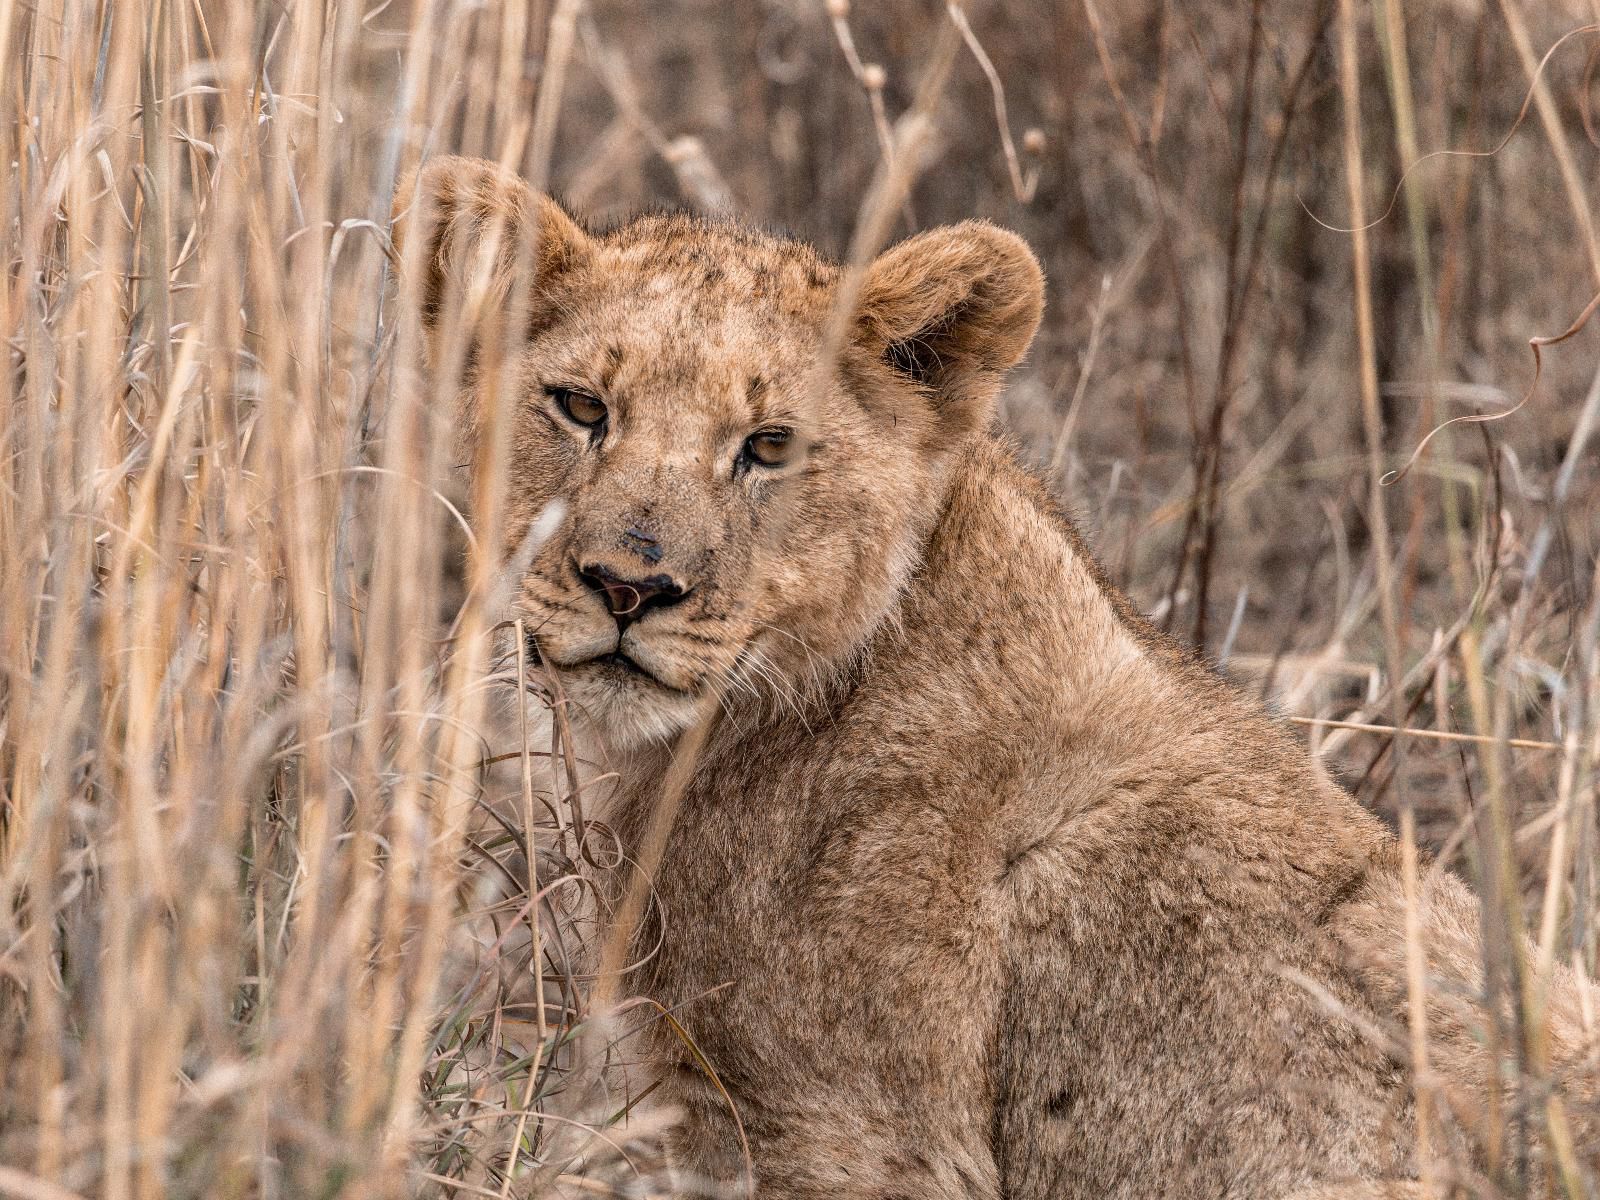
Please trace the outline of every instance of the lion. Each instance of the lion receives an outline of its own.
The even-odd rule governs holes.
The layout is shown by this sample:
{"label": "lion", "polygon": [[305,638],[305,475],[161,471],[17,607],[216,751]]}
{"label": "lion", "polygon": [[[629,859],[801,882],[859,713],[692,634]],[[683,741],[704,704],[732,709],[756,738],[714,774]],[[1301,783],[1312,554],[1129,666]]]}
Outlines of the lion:
{"label": "lion", "polygon": [[[1485,1045],[1477,900],[1454,876],[1427,868],[1420,905],[1432,1160],[1419,1155],[1401,856],[1394,835],[1327,774],[1266,710],[1152,627],[1108,581],[1074,527],[994,426],[1002,378],[1024,356],[1042,316],[1044,276],[1022,239],[973,220],[908,237],[853,274],[806,245],[718,219],[656,213],[595,233],[512,173],[484,161],[442,158],[400,189],[410,303],[435,370],[455,332],[454,405],[468,439],[482,428],[488,380],[510,378],[514,392],[504,425],[507,548],[552,506],[563,515],[517,580],[514,607],[589,742],[621,770],[610,818],[626,837],[639,837],[677,738],[693,727],[705,733],[659,868],[643,989],[673,1013],[686,1038],[651,1027],[661,1093],[682,1113],[672,1148],[682,1193],[889,1200],[1401,1197],[1469,1184],[1482,1163],[1488,1094],[1510,1077]],[[1548,983],[1551,1069],[1528,1122],[1566,1132],[1551,1160],[1595,1187],[1593,1056],[1574,975],[1559,966]]]}

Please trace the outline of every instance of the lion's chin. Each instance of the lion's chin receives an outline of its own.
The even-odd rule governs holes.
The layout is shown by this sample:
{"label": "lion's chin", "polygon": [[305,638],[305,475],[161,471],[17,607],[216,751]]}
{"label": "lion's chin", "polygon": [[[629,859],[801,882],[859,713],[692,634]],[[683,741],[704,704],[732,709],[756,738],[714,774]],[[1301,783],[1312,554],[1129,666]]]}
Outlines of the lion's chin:
{"label": "lion's chin", "polygon": [[608,656],[567,668],[562,672],[564,690],[578,720],[615,749],[625,750],[668,741],[694,723],[701,708],[695,696],[666,686],[628,660]]}

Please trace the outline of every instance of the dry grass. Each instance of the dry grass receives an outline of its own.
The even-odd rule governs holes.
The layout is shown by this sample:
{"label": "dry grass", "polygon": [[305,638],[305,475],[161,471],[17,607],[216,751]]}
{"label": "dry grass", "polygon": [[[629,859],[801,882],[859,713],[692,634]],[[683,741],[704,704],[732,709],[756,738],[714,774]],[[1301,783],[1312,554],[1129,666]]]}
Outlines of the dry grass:
{"label": "dry grass", "polygon": [[[622,2],[223,4],[177,0],[0,0],[0,183],[6,351],[0,419],[0,1197],[599,1195],[653,1166],[648,1128],[613,1126],[636,1096],[608,1093],[581,1108],[599,1138],[563,1125],[594,1029],[581,949],[596,919],[595,874],[624,853],[586,813],[570,741],[494,697],[553,698],[524,663],[495,656],[502,565],[491,554],[497,471],[479,475],[476,542],[460,529],[465,493],[437,398],[418,384],[413,342],[396,334],[387,221],[395,178],[423,155],[454,149],[509,161],[602,220],[654,203],[716,209],[788,227],[842,257],[884,235],[977,213],[1021,230],[1041,252],[1052,283],[1046,330],[1008,395],[1005,419],[1089,528],[1113,575],[1162,623],[1305,724],[1310,741],[1415,848],[1413,885],[1437,854],[1485,896],[1486,977],[1518,1075],[1483,1196],[1537,1191],[1523,1147],[1561,1125],[1544,1100],[1540,978],[1557,959],[1595,971],[1600,922],[1595,762],[1600,753],[1600,380],[1592,325],[1544,349],[1538,389],[1514,414],[1446,426],[1397,482],[1389,477],[1441,421],[1508,411],[1531,389],[1530,339],[1567,330],[1600,286],[1592,188],[1600,141],[1593,32],[1558,39],[1600,18],[1595,0],[1301,0],[1200,7],[1161,0],[990,3]],[[888,160],[911,189],[881,189],[862,224],[862,198]],[[1581,1169],[1557,1155],[1555,1185],[1582,1196]],[[933,113],[928,126],[904,124],[921,79]],[[627,995],[626,978],[606,973],[600,996]]]}

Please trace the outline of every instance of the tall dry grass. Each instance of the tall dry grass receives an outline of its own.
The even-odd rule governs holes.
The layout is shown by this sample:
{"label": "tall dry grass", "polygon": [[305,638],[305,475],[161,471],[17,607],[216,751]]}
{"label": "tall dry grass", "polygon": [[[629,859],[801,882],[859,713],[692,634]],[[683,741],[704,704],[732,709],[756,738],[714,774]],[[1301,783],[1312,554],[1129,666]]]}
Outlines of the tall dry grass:
{"label": "tall dry grass", "polygon": [[[1545,1180],[1526,1148],[1561,1132],[1546,1095],[1540,980],[1555,960],[1596,970],[1600,694],[1600,383],[1593,326],[1541,349],[1538,389],[1528,341],[1568,330],[1600,285],[1591,182],[1600,148],[1594,58],[1600,4],[1511,0],[1267,0],[1204,8],[1158,0],[989,3],[615,2],[220,4],[179,0],[0,0],[0,181],[6,349],[0,439],[0,1195],[150,1197],[600,1194],[655,1170],[649,1126],[618,1124],[638,1095],[594,1092],[579,1051],[591,1029],[596,875],[629,853],[584,812],[584,775],[535,671],[498,650],[497,468],[470,487],[394,300],[388,221],[396,178],[426,154],[461,150],[511,163],[601,221],[661,203],[779,223],[845,256],[874,174],[904,149],[902,125],[930,62],[953,46],[909,192],[883,214],[896,232],[977,213],[1021,229],[1041,252],[1052,283],[1047,328],[1006,398],[1006,422],[1089,528],[1112,573],[1158,620],[1275,702],[1413,848],[1413,888],[1437,868],[1461,870],[1485,897],[1486,978],[1513,1073],[1481,1196],[1594,1195],[1594,1164],[1557,1153]],[[1410,1040],[1426,1098],[1426,1029]],[[626,977],[605,975],[602,997],[627,996]]]}

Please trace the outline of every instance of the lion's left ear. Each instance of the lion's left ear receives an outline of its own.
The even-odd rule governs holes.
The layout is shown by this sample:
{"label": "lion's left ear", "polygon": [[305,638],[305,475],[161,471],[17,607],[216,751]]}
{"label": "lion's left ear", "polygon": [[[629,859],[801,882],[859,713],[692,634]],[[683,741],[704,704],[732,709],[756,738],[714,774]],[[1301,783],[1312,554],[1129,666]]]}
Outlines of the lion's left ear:
{"label": "lion's left ear", "polygon": [[1035,257],[1020,237],[982,221],[968,221],[919,234],[887,250],[868,268],[858,308],[857,341],[924,392],[931,400],[940,438],[953,438],[982,427],[991,419],[1002,375],[1023,356],[1040,322],[1043,300],[1043,275]]}
{"label": "lion's left ear", "polygon": [[406,298],[419,315],[431,361],[440,366],[439,342],[452,331],[474,350],[484,317],[505,315],[508,299],[515,299],[522,312],[525,336],[547,314],[546,295],[557,279],[584,262],[592,250],[589,238],[554,201],[533,189],[517,175],[487,160],[448,156],[433,159],[397,187],[393,218],[393,240],[406,274]]}

